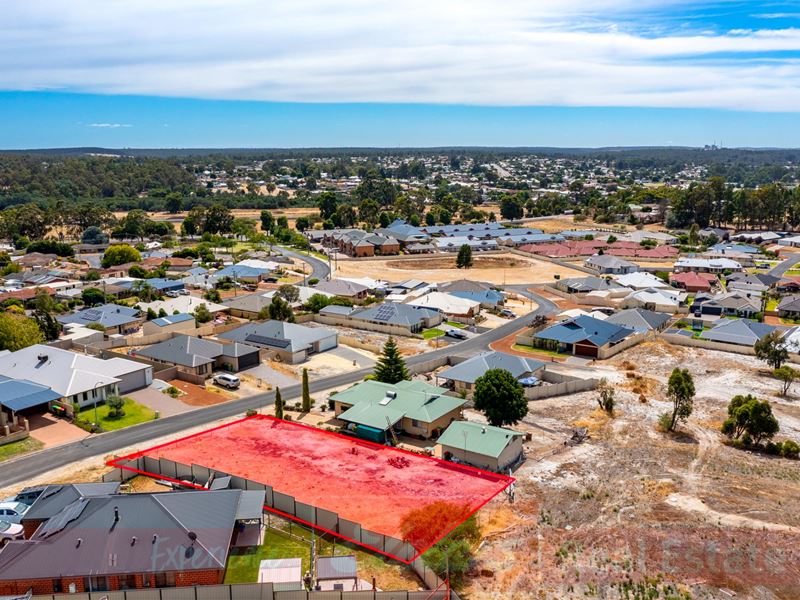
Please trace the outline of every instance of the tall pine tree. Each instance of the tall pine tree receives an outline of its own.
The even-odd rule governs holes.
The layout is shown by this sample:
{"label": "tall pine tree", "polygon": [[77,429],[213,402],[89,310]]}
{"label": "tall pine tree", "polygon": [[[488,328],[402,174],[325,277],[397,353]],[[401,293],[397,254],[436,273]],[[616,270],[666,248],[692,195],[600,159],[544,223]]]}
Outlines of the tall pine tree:
{"label": "tall pine tree", "polygon": [[377,363],[374,370],[374,377],[377,381],[390,384],[395,384],[401,381],[410,379],[410,375],[408,371],[404,360],[393,338],[390,336],[384,346],[382,354]]}
{"label": "tall pine tree", "polygon": [[276,386],[275,399],[275,417],[279,419],[284,419],[284,403],[281,396],[280,389]]}
{"label": "tall pine tree", "polygon": [[309,384],[308,371],[304,367],[302,375],[302,408],[303,412],[310,412],[312,405],[312,400],[310,395]]}

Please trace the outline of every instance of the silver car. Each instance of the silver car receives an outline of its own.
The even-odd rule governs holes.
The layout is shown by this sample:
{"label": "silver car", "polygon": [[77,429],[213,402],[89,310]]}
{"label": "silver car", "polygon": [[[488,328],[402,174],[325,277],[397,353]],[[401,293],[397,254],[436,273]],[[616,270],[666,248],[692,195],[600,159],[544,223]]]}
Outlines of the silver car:
{"label": "silver car", "polygon": [[0,521],[6,521],[13,524],[19,524],[22,518],[29,508],[29,506],[20,502],[13,501],[15,502],[6,502],[0,503]]}
{"label": "silver car", "polygon": [[0,547],[4,546],[9,541],[23,539],[24,536],[23,531],[23,527],[21,524],[11,523],[5,520],[0,520]]}
{"label": "silver car", "polygon": [[225,387],[229,389],[235,389],[239,388],[240,384],[240,378],[234,375],[229,374],[225,373],[214,375],[213,379],[214,383],[222,387]]}

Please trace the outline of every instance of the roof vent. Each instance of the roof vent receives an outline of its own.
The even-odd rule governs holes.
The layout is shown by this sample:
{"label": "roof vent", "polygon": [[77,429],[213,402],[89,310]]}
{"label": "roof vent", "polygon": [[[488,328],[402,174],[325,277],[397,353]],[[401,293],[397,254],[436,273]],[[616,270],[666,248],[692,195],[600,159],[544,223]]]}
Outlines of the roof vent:
{"label": "roof vent", "polygon": [[76,542],[76,546],[74,547],[79,548],[81,546],[82,542],[82,538],[78,538]]}
{"label": "roof vent", "polygon": [[483,426],[481,430],[481,433],[484,434],[488,431],[487,430],[485,426]]}
{"label": "roof vent", "polygon": [[37,358],[40,362],[44,362],[48,360],[48,355],[46,354],[42,353],[38,355],[37,354]]}
{"label": "roof vent", "polygon": [[153,545],[154,544],[157,542],[158,538],[158,534],[153,534],[152,541]]}

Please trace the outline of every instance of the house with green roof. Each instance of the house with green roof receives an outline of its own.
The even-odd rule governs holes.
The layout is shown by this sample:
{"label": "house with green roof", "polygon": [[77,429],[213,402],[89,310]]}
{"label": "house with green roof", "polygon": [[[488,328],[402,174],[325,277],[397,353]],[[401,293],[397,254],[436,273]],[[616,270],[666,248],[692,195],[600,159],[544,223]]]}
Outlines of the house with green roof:
{"label": "house with green roof", "polygon": [[454,421],[460,419],[465,400],[461,398],[447,395],[448,390],[419,381],[403,381],[395,385],[372,381],[364,381],[331,396],[336,417],[360,437],[381,443],[385,442],[390,429],[394,430],[396,434],[403,434],[424,439],[435,438]]}
{"label": "house with green roof", "polygon": [[523,446],[524,434],[509,429],[465,421],[454,421],[438,439],[437,454],[444,459],[466,464],[480,468],[497,472],[505,471],[517,463],[523,457]]}

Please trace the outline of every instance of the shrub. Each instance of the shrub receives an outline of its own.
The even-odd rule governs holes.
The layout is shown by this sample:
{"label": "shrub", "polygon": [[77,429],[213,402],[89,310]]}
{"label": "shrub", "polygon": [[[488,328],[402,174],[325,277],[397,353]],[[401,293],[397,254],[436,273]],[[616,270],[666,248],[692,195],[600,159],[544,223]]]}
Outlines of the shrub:
{"label": "shrub", "polygon": [[666,412],[659,416],[658,422],[658,426],[660,430],[664,431],[668,431],[671,429],[672,421],[672,416],[670,412]]}
{"label": "shrub", "polygon": [[780,451],[780,455],[787,458],[797,459],[800,454],[800,446],[795,441],[791,440],[785,440],[781,445]]}
{"label": "shrub", "polygon": [[319,279],[317,278],[310,278],[308,281],[308,285],[311,286],[313,286],[319,283]]}

